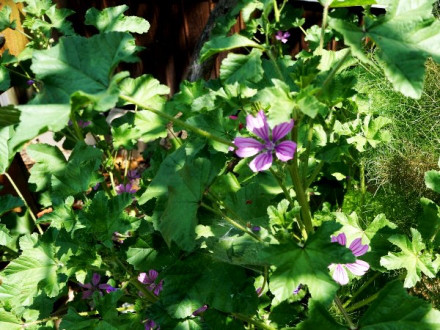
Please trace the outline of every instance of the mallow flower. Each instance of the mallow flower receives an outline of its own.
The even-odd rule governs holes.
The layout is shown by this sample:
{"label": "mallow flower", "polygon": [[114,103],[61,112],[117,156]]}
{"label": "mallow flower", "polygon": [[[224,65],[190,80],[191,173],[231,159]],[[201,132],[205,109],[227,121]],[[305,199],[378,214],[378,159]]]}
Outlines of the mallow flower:
{"label": "mallow flower", "polygon": [[79,283],[79,285],[83,288],[88,289],[82,292],[82,299],[87,299],[91,297],[95,291],[99,292],[100,296],[103,293],[99,290],[103,290],[107,292],[105,293],[109,293],[117,290],[117,289],[106,283],[100,284],[101,277],[99,274],[95,273],[92,275],[92,279],[90,283],[83,284]]}
{"label": "mallow flower", "polygon": [[153,292],[157,297],[163,288],[163,281],[162,279],[159,283],[155,283],[158,276],[159,275],[157,271],[153,269],[152,269],[148,271],[148,273],[143,272],[138,275],[138,281],[146,285],[146,286],[149,291],[153,291]]}
{"label": "mallow flower", "polygon": [[236,152],[237,156],[244,158],[257,155],[249,164],[250,168],[255,172],[263,171],[268,169],[271,167],[273,160],[273,152],[279,160],[286,162],[293,158],[297,146],[295,142],[291,141],[279,141],[290,132],[294,125],[294,121],[292,120],[276,125],[272,131],[269,127],[266,117],[262,109],[260,110],[255,117],[251,115],[246,116],[247,130],[251,132],[263,140],[263,143],[253,138],[247,138],[239,137],[235,138],[233,142],[237,148]]}
{"label": "mallow flower", "polygon": [[[334,270],[332,278],[338,283],[342,285],[346,285],[349,281],[348,274],[346,270],[347,269],[353,274],[358,276],[362,276],[368,271],[370,267],[368,263],[362,260],[356,259],[355,263],[343,264],[331,264],[329,267]],[[349,248],[352,252],[355,257],[362,256],[368,251],[369,245],[362,245],[362,238],[357,238],[351,242]],[[344,233],[339,234],[339,235],[331,237],[331,241],[339,243],[341,245],[346,246],[346,237]]]}
{"label": "mallow flower", "polygon": [[282,31],[278,31],[276,35],[275,34],[275,38],[283,43],[287,43],[289,36],[290,38],[290,33],[288,31],[284,32]]}

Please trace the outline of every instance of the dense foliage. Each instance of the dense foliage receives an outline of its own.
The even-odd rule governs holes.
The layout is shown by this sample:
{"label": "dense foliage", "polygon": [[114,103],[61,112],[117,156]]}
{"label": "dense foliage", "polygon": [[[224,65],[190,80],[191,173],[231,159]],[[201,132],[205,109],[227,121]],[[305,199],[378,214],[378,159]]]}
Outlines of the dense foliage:
{"label": "dense foliage", "polygon": [[[367,196],[363,153],[393,139],[387,128],[391,120],[365,110],[369,95],[357,87],[358,68],[382,72],[396,90],[413,99],[421,96],[427,58],[440,62],[440,22],[432,15],[434,0],[405,1],[393,0],[319,0],[323,6],[323,26],[302,27],[306,23],[294,1],[242,0],[229,14],[220,18],[200,54],[201,61],[228,50],[217,79],[182,83],[179,92],[168,99],[169,89],[149,74],[133,78],[118,65],[137,61],[140,49],[131,33],[148,33],[149,23],[140,17],[125,16],[126,5],[99,10],[91,7],[86,14],[85,23],[96,27],[98,33],[88,38],[77,35],[67,18],[73,12],[55,7],[51,1],[21,0],[25,7],[24,32],[32,40],[17,58],[4,52],[0,62],[0,89],[5,90],[11,86],[31,85],[34,95],[27,105],[0,107],[0,169],[14,184],[7,171],[14,154],[24,148],[35,163],[30,172],[29,186],[39,195],[43,215],[37,218],[22,199],[8,195],[0,197],[0,249],[4,266],[0,273],[0,329],[40,328],[97,329],[272,329],[296,327],[300,329],[414,329],[439,329],[440,313],[430,303],[407,292],[424,278],[435,278],[440,268],[440,205],[425,197],[420,200],[423,212],[409,231],[398,227],[395,220],[365,208]],[[288,42],[292,33],[304,33],[309,48],[292,57]],[[56,139],[63,140],[63,152],[57,146],[28,142],[45,131],[55,132]],[[425,176],[426,186],[435,194],[440,194],[440,171],[432,168]],[[11,9],[5,5],[0,13],[0,30],[19,28],[10,18]],[[143,155],[144,167],[133,157],[140,139],[148,143]],[[240,13],[247,27],[238,34],[229,34]],[[325,46],[332,38],[347,46],[336,51],[326,50]],[[370,5],[376,2],[386,6],[386,14],[373,15]],[[364,7],[362,19],[343,8],[357,5]],[[120,117],[110,120],[109,112],[116,107],[123,109]],[[27,209],[24,214],[8,212],[18,206]]]}

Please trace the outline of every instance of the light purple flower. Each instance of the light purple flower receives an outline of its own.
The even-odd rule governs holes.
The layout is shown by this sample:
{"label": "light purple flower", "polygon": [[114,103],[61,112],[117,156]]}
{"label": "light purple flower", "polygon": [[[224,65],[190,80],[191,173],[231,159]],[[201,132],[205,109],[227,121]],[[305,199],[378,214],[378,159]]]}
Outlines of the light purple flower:
{"label": "light purple flower", "polygon": [[236,154],[240,157],[244,158],[253,156],[258,154],[249,164],[250,168],[255,172],[263,171],[268,169],[272,166],[273,159],[272,155],[274,151],[278,159],[285,162],[293,158],[297,146],[295,142],[291,141],[285,141],[279,142],[279,140],[286,136],[290,132],[294,125],[294,121],[292,120],[275,126],[271,132],[265,115],[262,109],[260,110],[255,117],[251,115],[246,116],[247,129],[262,139],[264,144],[253,138],[245,138],[239,137],[235,138],[233,142],[237,146]]}
{"label": "light purple flower", "polygon": [[93,273],[91,283],[81,284],[80,282],[79,284],[82,288],[88,289],[82,292],[82,299],[87,299],[91,297],[95,291],[99,292],[100,296],[103,293],[99,290],[103,290],[107,292],[105,293],[109,293],[117,290],[117,289],[106,283],[100,284],[101,277],[98,273]]}
{"label": "light purple flower", "polygon": [[[360,276],[364,275],[369,269],[369,264],[362,260],[356,259],[355,263],[343,264],[331,264],[330,267],[334,268],[333,279],[338,283],[342,285],[346,285],[349,281],[348,274],[345,268],[347,268],[351,273],[355,275]],[[362,256],[368,251],[369,245],[362,245],[362,238],[357,238],[351,242],[349,248],[352,252],[355,257]],[[344,233],[342,233],[337,236],[332,236],[331,239],[332,242],[336,242],[344,246],[346,245],[346,237]]]}
{"label": "light purple flower", "polygon": [[[84,121],[80,119],[77,122],[79,127],[84,128],[92,124],[91,123],[90,121]],[[69,119],[68,124],[69,126],[73,125],[72,121],[70,120]]]}
{"label": "light purple flower", "polygon": [[231,115],[230,114],[229,119],[233,120],[237,120],[238,118],[238,116],[236,115]]}
{"label": "light purple flower", "polygon": [[135,170],[129,170],[127,173],[127,177],[130,179],[128,180],[132,180],[140,178],[141,176],[137,169],[133,169]]}
{"label": "light purple flower", "polygon": [[282,31],[278,31],[276,35],[275,34],[275,38],[283,43],[285,43],[287,42],[289,37],[290,37],[290,33],[288,31],[284,32]]}
{"label": "light purple flower", "polygon": [[163,281],[162,279],[159,283],[155,283],[158,276],[158,272],[156,270],[152,269],[147,273],[140,273],[138,276],[138,281],[146,285],[148,290],[152,291],[157,297],[163,288]]}
{"label": "light purple flower", "polygon": [[256,293],[259,298],[262,294],[262,290],[263,292],[262,287],[260,287],[256,289]]}
{"label": "light purple flower", "polygon": [[156,330],[154,329],[159,330],[160,328],[160,326],[157,326],[155,322],[153,320],[149,320],[147,319],[145,323],[145,330]]}
{"label": "light purple flower", "polygon": [[302,288],[302,284],[299,284],[298,286],[293,292],[294,295],[297,295]]}
{"label": "light purple flower", "polygon": [[252,229],[252,231],[259,232],[261,229],[261,227],[259,226],[253,226]]}
{"label": "light purple flower", "polygon": [[116,191],[118,195],[122,194],[123,193],[129,193],[133,194],[136,193],[136,190],[133,188],[131,183],[126,183],[128,184],[120,184],[117,186],[116,187]]}
{"label": "light purple flower", "polygon": [[26,83],[28,84],[26,85],[32,86],[35,82],[35,80],[30,79],[29,80],[28,79]]}
{"label": "light purple flower", "polygon": [[204,312],[208,309],[208,304],[207,306],[206,304],[202,306],[196,310],[191,314],[194,316],[196,316]]}

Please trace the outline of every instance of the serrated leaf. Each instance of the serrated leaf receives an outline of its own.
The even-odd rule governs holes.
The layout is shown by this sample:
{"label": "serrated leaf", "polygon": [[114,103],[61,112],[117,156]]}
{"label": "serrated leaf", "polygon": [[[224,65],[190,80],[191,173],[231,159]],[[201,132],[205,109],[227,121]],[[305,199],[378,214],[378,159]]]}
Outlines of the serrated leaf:
{"label": "serrated leaf", "polygon": [[8,69],[3,66],[0,66],[0,91],[6,91],[10,86],[10,77]]}
{"label": "serrated leaf", "polygon": [[436,273],[432,265],[432,256],[429,252],[425,251],[425,245],[419,232],[411,227],[412,238],[411,242],[406,235],[393,235],[388,240],[403,251],[395,253],[389,252],[388,255],[381,258],[380,264],[389,270],[405,268],[407,273],[404,284],[405,289],[412,287],[421,279],[421,272],[430,278],[434,278]]}
{"label": "serrated leaf", "polygon": [[20,121],[20,111],[12,105],[9,105],[4,107],[0,107],[0,128],[3,128],[7,126],[18,124]]}
{"label": "serrated leaf", "polygon": [[360,220],[355,212],[349,215],[340,212],[336,212],[335,214],[337,222],[343,225],[342,229],[337,233],[341,232],[345,233],[349,241],[352,241],[357,238],[362,238],[362,244],[369,244],[379,230],[385,227],[387,227],[394,229],[398,227],[388,220],[386,218],[384,214],[381,214],[375,217],[375,218],[371,223],[364,227],[360,222]]}
{"label": "serrated leaf", "polygon": [[[432,10],[433,0],[409,1],[385,0],[380,3],[385,3],[388,9],[385,16],[376,18],[365,16],[365,25],[361,27],[339,19],[331,19],[329,23],[331,27],[343,35],[345,43],[351,47],[354,55],[364,62],[370,63],[363,51],[362,44],[365,37],[371,38],[378,47],[376,54],[377,58],[387,77],[393,84],[394,88],[406,96],[414,98],[421,98],[426,60],[431,55],[436,61],[440,61],[440,51],[437,46],[440,41],[440,22],[432,17]],[[394,60],[399,57],[399,61]]]}
{"label": "serrated leaf", "polygon": [[430,330],[440,328],[440,312],[432,308],[431,304],[419,298],[409,295],[402,285],[400,281],[396,280],[387,284],[380,292],[378,297],[367,310],[359,322],[360,329],[377,330],[397,329],[402,330],[412,330],[416,326],[417,329]]}
{"label": "serrated leaf", "polygon": [[74,202],[74,198],[71,196],[66,199],[64,204],[58,205],[52,212],[45,215],[39,219],[39,222],[49,222],[50,226],[58,229],[65,228],[67,232],[70,232],[74,227],[77,221],[77,216],[72,208]]}
{"label": "serrated leaf", "polygon": [[231,53],[223,60],[220,69],[220,78],[227,84],[232,84],[236,82],[242,83],[251,82],[255,83],[259,81],[263,78],[263,71],[261,58],[262,54],[261,50],[257,49],[253,49],[248,55],[237,54]]}
{"label": "serrated leaf", "polygon": [[44,15],[47,10],[52,6],[52,1],[50,0],[14,0],[14,2],[19,3],[25,3],[24,10],[25,12],[30,14],[34,16],[40,17]]}
{"label": "serrated leaf", "polygon": [[94,95],[104,92],[109,88],[113,71],[120,62],[135,62],[139,59],[133,54],[140,48],[135,45],[135,39],[128,34],[120,32],[111,32],[103,34],[99,34],[88,38],[73,36],[61,38],[57,45],[47,50],[34,51],[31,69],[35,73],[37,78],[42,81],[44,85],[42,90],[32,102],[36,103],[69,103],[71,94],[78,91]]}
{"label": "serrated leaf", "polygon": [[246,47],[261,48],[262,46],[252,40],[239,34],[235,34],[231,36],[218,36],[213,38],[204,44],[201,50],[200,55],[200,61],[203,62],[210,57],[215,54],[221,52],[238,48]]}
{"label": "serrated leaf", "polygon": [[13,209],[17,207],[21,207],[25,205],[24,204],[21,198],[15,197],[11,195],[3,195],[1,196],[0,197],[0,216],[4,214],[4,213]]}
{"label": "serrated leaf", "polygon": [[2,31],[8,28],[14,29],[16,28],[16,24],[15,20],[10,21],[10,15],[11,17],[12,10],[10,6],[4,5],[2,9],[0,11],[0,31]]}
{"label": "serrated leaf", "polygon": [[[246,275],[243,268],[223,263],[212,261],[209,257],[203,256],[196,256],[176,264],[168,270],[164,276],[164,283],[163,290],[160,297],[166,308],[173,317],[182,318],[189,316],[197,309],[205,304],[217,310],[227,313],[235,312],[248,314],[252,314],[256,311],[257,305],[257,296],[253,284]],[[181,290],[183,284],[186,290]]]}
{"label": "serrated leaf", "polygon": [[104,191],[99,191],[94,197],[91,204],[80,215],[80,220],[86,227],[98,240],[110,243],[114,232],[124,233],[131,229],[132,229],[131,222],[128,215],[124,211],[126,207],[132,203],[132,197],[130,194],[126,193],[116,196],[110,199],[106,196]]}
{"label": "serrated leaf", "polygon": [[419,217],[417,222],[419,231],[426,242],[432,242],[437,247],[440,243],[440,236],[438,235],[440,230],[440,207],[430,200],[426,198],[421,198],[421,204],[423,211]]}
{"label": "serrated leaf", "polygon": [[9,141],[14,132],[12,127],[3,127],[5,128],[0,128],[0,174],[3,174],[7,169],[9,167],[10,161],[15,153],[9,151],[8,141]]}
{"label": "serrated leaf", "polygon": [[96,328],[97,324],[100,321],[97,319],[89,318],[81,316],[71,307],[70,306],[67,313],[64,317],[63,315],[62,321],[60,324],[60,328],[63,329],[67,329],[76,330]]}
{"label": "serrated leaf", "polygon": [[85,24],[94,26],[101,32],[109,32],[113,31],[124,32],[138,33],[140,34],[148,32],[150,25],[146,20],[141,17],[135,16],[126,16],[122,14],[130,8],[126,5],[121,5],[119,6],[106,8],[101,11],[93,7],[87,10],[85,17]]}
{"label": "serrated leaf", "polygon": [[56,132],[62,129],[67,125],[70,113],[70,106],[63,104],[47,104],[43,105],[17,105],[16,107],[20,112],[20,121],[15,128],[15,134],[10,139],[8,143],[10,152],[11,154],[20,150],[23,144],[35,137],[49,130],[49,131]]}
{"label": "serrated leaf", "polygon": [[17,330],[18,330],[22,329],[21,322],[21,320],[15,315],[10,312],[5,311],[4,309],[0,309],[0,329]]}
{"label": "serrated leaf", "polygon": [[35,191],[40,191],[48,187],[50,183],[50,179],[52,175],[61,171],[66,167],[67,163],[66,159],[61,151],[58,147],[45,144],[32,144],[27,147],[27,154],[36,162],[33,166],[30,171],[31,174],[28,182],[36,185]]}
{"label": "serrated leaf", "polygon": [[425,183],[428,188],[438,193],[440,193],[440,171],[432,170],[431,171],[427,171],[425,174]]}
{"label": "serrated leaf", "polygon": [[299,284],[306,285],[309,289],[313,299],[321,303],[326,306],[332,301],[339,286],[330,275],[328,266],[333,263],[339,263],[343,264],[347,263],[354,262],[355,258],[350,250],[338,244],[331,243],[330,235],[342,227],[334,222],[325,222],[314,234],[310,235],[303,248],[292,242],[270,246],[264,249],[263,254],[263,260],[276,266],[276,271],[269,277],[269,287],[271,291],[275,296],[275,301],[278,303],[288,299]]}
{"label": "serrated leaf", "polygon": [[32,304],[33,299],[38,293],[40,288],[44,290],[48,297],[53,297],[57,296],[64,283],[58,283],[58,276],[57,271],[59,267],[58,261],[55,258],[55,250],[54,246],[43,242],[38,242],[38,238],[37,234],[29,235],[29,234],[20,238],[20,248],[24,251],[18,258],[11,261],[3,271],[3,283],[0,287],[0,297],[11,302],[14,305],[28,306]]}
{"label": "serrated leaf", "polygon": [[[156,110],[161,110],[166,100],[163,95],[169,95],[170,91],[168,86],[160,84],[160,82],[151,75],[143,75],[134,79],[130,78],[124,79],[120,85],[120,89],[122,94],[130,97],[134,99],[140,103],[149,107]],[[125,101],[120,103],[120,105],[131,104],[131,103]]]}

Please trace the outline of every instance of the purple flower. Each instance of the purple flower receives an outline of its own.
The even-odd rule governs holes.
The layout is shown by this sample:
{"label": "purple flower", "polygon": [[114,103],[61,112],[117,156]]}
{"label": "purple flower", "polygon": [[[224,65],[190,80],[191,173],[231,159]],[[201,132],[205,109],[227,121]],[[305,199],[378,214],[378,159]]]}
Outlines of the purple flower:
{"label": "purple flower", "polygon": [[[79,127],[84,128],[90,125],[92,123],[89,121],[84,121],[80,119],[80,120],[77,121]],[[73,125],[72,121],[70,120],[69,119],[68,124],[69,126]]]}
{"label": "purple flower", "polygon": [[294,295],[297,295],[302,288],[302,284],[299,284],[298,286],[293,292]]}
{"label": "purple flower", "polygon": [[262,287],[260,287],[256,289],[256,293],[259,298],[262,294],[262,290],[263,292]]}
{"label": "purple flower", "polygon": [[82,292],[82,299],[87,299],[91,297],[95,291],[99,292],[100,296],[103,293],[99,290],[103,290],[107,292],[105,293],[109,293],[117,290],[117,289],[106,283],[100,284],[101,277],[98,273],[93,273],[91,283],[81,284],[80,282],[79,284],[82,288],[88,289]]}
{"label": "purple flower", "polygon": [[253,226],[252,228],[252,232],[253,231],[257,232],[261,230],[261,227],[259,226]]}
{"label": "purple flower", "polygon": [[163,280],[162,280],[157,284],[155,283],[158,276],[158,272],[156,270],[152,269],[147,273],[140,273],[138,276],[138,281],[146,285],[148,290],[153,292],[157,297],[163,288]]}
{"label": "purple flower", "polygon": [[208,309],[208,304],[207,306],[206,304],[202,306],[196,310],[191,314],[194,316],[196,316],[204,312]]}
{"label": "purple flower", "polygon": [[27,80],[26,84],[27,82],[27,85],[31,86],[36,82],[34,80],[30,79],[28,80]]}
{"label": "purple flower", "polygon": [[268,169],[272,166],[273,159],[272,155],[274,151],[278,159],[285,162],[293,158],[297,146],[295,142],[289,141],[277,142],[290,132],[294,125],[294,121],[292,120],[275,126],[272,131],[272,138],[271,135],[271,131],[267,122],[267,119],[262,109],[260,110],[255,118],[251,115],[246,116],[247,127],[248,131],[252,132],[263,140],[264,144],[253,138],[245,138],[239,137],[235,138],[233,142],[237,146],[236,154],[240,157],[244,158],[253,156],[259,153],[249,164],[250,168],[255,172],[263,171]]}
{"label": "purple flower", "polygon": [[130,179],[128,180],[132,180],[140,178],[141,176],[137,169],[133,169],[135,170],[129,170],[127,173],[127,177]]}
{"label": "purple flower", "polygon": [[122,184],[120,184],[117,186],[116,187],[116,191],[118,195],[122,194],[123,193],[132,193],[132,194],[136,193],[136,192],[135,188],[134,190],[131,183],[127,183],[126,185]]}
{"label": "purple flower", "polygon": [[[355,275],[360,276],[364,275],[369,269],[369,265],[366,261],[356,259],[355,263],[343,264],[331,264],[330,267],[334,268],[333,279],[338,283],[342,285],[346,285],[349,281],[347,272],[345,268],[347,268],[351,273]],[[358,238],[353,240],[349,247],[355,257],[362,256],[368,251],[369,245],[362,245],[362,238]],[[344,246],[346,245],[346,237],[344,233],[342,233],[337,236],[332,236],[331,239],[332,242],[336,242]]]}
{"label": "purple flower", "polygon": [[278,31],[275,37],[275,38],[283,43],[286,43],[287,42],[289,37],[290,37],[290,33],[286,31],[287,32],[279,31]]}
{"label": "purple flower", "polygon": [[153,320],[149,320],[147,319],[145,323],[145,330],[155,330],[153,329],[159,330],[160,328],[160,326],[157,326],[155,322]]}
{"label": "purple flower", "polygon": [[230,114],[229,119],[233,120],[237,120],[238,118],[238,116],[236,115],[231,115]]}

